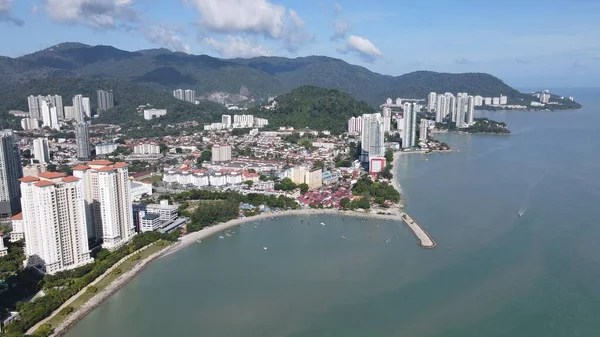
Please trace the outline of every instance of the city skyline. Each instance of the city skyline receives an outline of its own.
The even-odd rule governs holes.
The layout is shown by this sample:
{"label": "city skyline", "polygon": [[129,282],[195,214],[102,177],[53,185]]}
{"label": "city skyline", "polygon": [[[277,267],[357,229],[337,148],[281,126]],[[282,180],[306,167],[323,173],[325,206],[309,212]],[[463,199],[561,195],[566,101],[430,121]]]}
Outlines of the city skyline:
{"label": "city skyline", "polygon": [[[488,4],[470,0],[456,2],[443,11],[431,11],[433,4],[412,1],[400,4],[387,0],[379,2],[375,7],[356,0],[332,2],[295,3],[290,0],[260,0],[226,1],[205,0],[167,1],[147,6],[143,1],[91,0],[84,3],[80,1],[46,1],[39,3],[4,1],[0,7],[0,25],[12,42],[0,45],[0,55],[16,57],[66,41],[108,45],[127,50],[138,50],[164,47],[173,50],[225,58],[263,56],[295,57],[313,55],[323,55],[340,58],[350,63],[364,66],[376,72],[395,76],[418,70],[459,73],[466,72],[485,72],[501,78],[510,85],[522,87],[543,86],[551,87],[595,85],[595,80],[600,74],[600,52],[598,26],[593,14],[600,11],[600,3],[581,0],[570,3],[550,3],[536,0],[523,3],[512,0],[491,9]],[[559,13],[562,20],[575,24],[559,27],[545,17]],[[463,18],[450,26],[444,18],[458,15]],[[427,20],[402,20],[406,16],[427,18]],[[411,45],[411,54],[400,53],[406,45]],[[444,53],[438,52],[440,46],[444,47]],[[42,37],[37,31],[47,32]]]}

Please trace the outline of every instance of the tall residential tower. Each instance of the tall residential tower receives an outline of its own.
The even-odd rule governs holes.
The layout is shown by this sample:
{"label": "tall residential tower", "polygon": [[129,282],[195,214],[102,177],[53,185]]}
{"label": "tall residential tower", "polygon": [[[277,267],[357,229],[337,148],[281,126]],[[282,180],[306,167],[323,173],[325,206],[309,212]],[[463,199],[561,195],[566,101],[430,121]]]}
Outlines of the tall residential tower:
{"label": "tall residential tower", "polygon": [[12,130],[1,130],[0,133],[0,217],[9,217],[17,213],[21,210],[20,199],[21,195],[19,185],[19,180],[23,175],[22,164],[19,150],[17,146],[17,142],[16,137]]}

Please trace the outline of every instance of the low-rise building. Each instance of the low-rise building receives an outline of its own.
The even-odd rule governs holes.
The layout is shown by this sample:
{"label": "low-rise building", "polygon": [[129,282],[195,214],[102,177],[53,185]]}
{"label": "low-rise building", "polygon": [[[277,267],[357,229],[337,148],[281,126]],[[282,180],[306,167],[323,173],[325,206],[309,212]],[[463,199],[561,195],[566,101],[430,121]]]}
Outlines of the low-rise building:
{"label": "low-rise building", "polygon": [[167,114],[167,110],[165,109],[158,109],[152,108],[154,109],[145,109],[143,113],[143,115],[145,120],[151,120],[155,118],[158,118]]}
{"label": "low-rise building", "polygon": [[139,228],[140,232],[156,231],[156,230],[160,229],[163,223],[160,217],[160,214],[153,213],[149,213],[142,211],[140,211],[138,217],[140,217],[139,224]]}
{"label": "low-rise building", "polygon": [[118,148],[118,144],[114,143],[103,143],[95,146],[96,154],[97,155],[107,155],[113,153]]}

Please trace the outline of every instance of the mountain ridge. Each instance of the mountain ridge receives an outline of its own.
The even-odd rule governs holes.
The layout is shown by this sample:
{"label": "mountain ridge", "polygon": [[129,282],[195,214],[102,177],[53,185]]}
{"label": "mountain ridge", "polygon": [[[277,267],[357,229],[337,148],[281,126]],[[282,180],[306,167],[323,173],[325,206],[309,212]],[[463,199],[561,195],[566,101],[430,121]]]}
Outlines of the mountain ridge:
{"label": "mountain ridge", "polygon": [[443,92],[468,92],[475,95],[489,96],[506,95],[510,98],[519,98],[521,94],[494,76],[483,73],[439,73],[427,71],[419,71],[397,76],[379,74],[361,66],[351,64],[343,60],[326,56],[309,56],[293,58],[277,57],[258,57],[246,59],[222,59],[204,55],[196,55],[169,51],[163,48],[134,51],[126,51],[107,45],[93,46],[76,42],[65,42],[17,58],[0,57],[0,77],[4,78],[0,85],[0,96],[3,89],[25,83],[29,80],[56,76],[78,78],[116,78],[170,90],[177,88],[196,89],[198,96],[216,92],[237,93],[241,87],[247,88],[254,98],[264,100],[268,97],[285,93],[304,85],[310,85],[341,90],[374,106],[383,103],[387,97],[425,98],[430,91]]}

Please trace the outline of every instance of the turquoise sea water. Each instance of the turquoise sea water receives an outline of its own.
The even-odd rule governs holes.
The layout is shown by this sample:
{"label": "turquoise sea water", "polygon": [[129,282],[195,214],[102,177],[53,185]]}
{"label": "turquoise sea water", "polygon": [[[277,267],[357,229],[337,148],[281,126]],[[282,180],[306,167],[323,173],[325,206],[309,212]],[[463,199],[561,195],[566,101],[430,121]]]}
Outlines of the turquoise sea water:
{"label": "turquoise sea water", "polygon": [[[597,211],[600,200],[600,90],[563,92],[575,96],[586,106],[583,110],[562,112],[488,112],[489,117],[507,122],[513,132],[511,136],[439,135],[459,153],[403,156],[398,172],[406,198],[407,210],[423,224],[439,245],[431,250],[419,248],[417,241],[403,225],[388,221],[364,220],[332,216],[280,218],[240,227],[232,237],[208,239],[157,261],[73,328],[66,336],[229,336],[307,336],[407,336],[416,337],[517,336],[600,336],[600,289],[600,216]],[[517,215],[520,209],[526,210],[522,218]]]}

